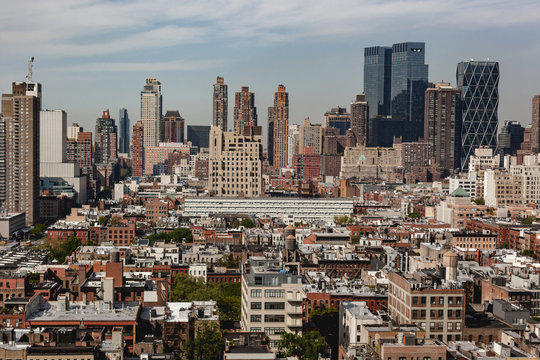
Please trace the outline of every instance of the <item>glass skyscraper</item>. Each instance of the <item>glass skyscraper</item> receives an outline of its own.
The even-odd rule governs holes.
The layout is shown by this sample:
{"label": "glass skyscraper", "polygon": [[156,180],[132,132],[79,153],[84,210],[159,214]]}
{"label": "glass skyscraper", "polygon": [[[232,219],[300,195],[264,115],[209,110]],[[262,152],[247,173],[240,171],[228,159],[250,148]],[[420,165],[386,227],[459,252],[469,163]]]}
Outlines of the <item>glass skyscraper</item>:
{"label": "glass skyscraper", "polygon": [[366,96],[366,100],[369,105],[369,117],[374,117],[378,115],[386,116],[390,114],[390,90],[391,86],[392,58],[392,47],[375,46],[364,49],[364,91]]}
{"label": "glass skyscraper", "polygon": [[474,154],[475,149],[481,146],[486,146],[496,150],[496,140],[498,125],[498,108],[499,96],[498,92],[499,74],[499,66],[498,62],[486,61],[478,61],[469,60],[458,63],[456,74],[458,87],[461,91],[463,103],[462,104],[462,159],[461,163],[462,169],[466,168],[471,154]]}
{"label": "glass skyscraper", "polygon": [[127,109],[123,108],[119,110],[119,130],[118,153],[124,153],[129,154],[130,148],[130,121],[128,115]]}
{"label": "glass skyscraper", "polygon": [[425,92],[428,85],[428,66],[425,62],[425,43],[421,42],[406,42],[392,45],[391,96],[391,114],[394,119],[404,121],[409,123],[406,128],[410,130],[403,134],[403,141],[417,141],[419,137],[423,137],[424,107]]}

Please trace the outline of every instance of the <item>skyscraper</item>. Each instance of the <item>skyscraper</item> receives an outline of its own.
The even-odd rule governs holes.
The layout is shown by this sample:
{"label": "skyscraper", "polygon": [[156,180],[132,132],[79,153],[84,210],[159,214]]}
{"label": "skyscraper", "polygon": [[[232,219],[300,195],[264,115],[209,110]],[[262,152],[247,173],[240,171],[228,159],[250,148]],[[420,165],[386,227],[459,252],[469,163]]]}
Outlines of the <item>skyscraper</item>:
{"label": "skyscraper", "polygon": [[193,147],[195,147],[199,149],[204,148],[209,148],[209,137],[211,126],[193,125],[187,125],[187,139],[191,142]]}
{"label": "skyscraper", "polygon": [[329,111],[324,114],[324,126],[327,128],[335,128],[339,130],[339,135],[345,135],[347,131],[351,128],[351,114],[346,112],[346,108],[338,107],[333,108]]}
{"label": "skyscraper", "polygon": [[167,110],[165,116],[160,120],[161,127],[160,125],[161,131],[160,142],[167,142],[182,143],[184,140],[184,120],[180,114],[178,110],[171,111]]}
{"label": "skyscraper", "polygon": [[320,155],[322,152],[322,127],[318,124],[311,124],[310,119],[306,118],[304,121],[303,125],[300,126],[299,134],[298,147],[298,151],[297,155],[301,155],[305,153]]}
{"label": "skyscraper", "polygon": [[144,129],[144,146],[157,146],[160,138],[159,129],[159,122],[162,116],[162,105],[161,82],[153,78],[147,78],[143,89],[141,92],[141,114],[140,118],[143,123]]}
{"label": "skyscraper", "polygon": [[350,108],[351,116],[351,129],[353,133],[356,138],[357,143],[363,146],[367,146],[368,136],[369,107],[366,101],[366,94],[357,94],[355,101],[351,102]]}
{"label": "skyscraper", "polygon": [[[271,138],[273,154],[271,164],[274,168],[279,169],[287,166],[287,151],[288,153],[287,143],[289,120],[289,102],[288,93],[284,85],[278,85],[277,91],[274,98],[274,106],[269,109],[269,143]],[[272,135],[270,138],[270,116],[272,119]]]}
{"label": "skyscraper", "polygon": [[240,92],[236,92],[235,97],[234,120],[234,133],[238,134],[242,134],[245,126],[257,126],[257,114],[255,105],[254,100],[254,93],[249,92],[249,87],[246,86],[242,87]]}
{"label": "skyscraper", "polygon": [[272,106],[273,107],[268,107],[268,118],[267,141],[267,157],[269,165],[273,165],[274,159],[274,107]]}
{"label": "skyscraper", "polygon": [[298,142],[300,129],[300,126],[296,124],[291,124],[293,125],[289,125],[288,133],[287,148],[287,165],[292,168],[294,156],[296,155],[297,151]]}
{"label": "skyscraper", "polygon": [[373,46],[364,49],[364,84],[365,100],[369,104],[371,113],[368,115],[374,117],[378,115],[385,116],[390,115],[390,95],[392,67],[392,47]]}
{"label": "skyscraper", "polygon": [[443,170],[444,168],[447,174],[460,167],[461,133],[461,93],[459,89],[452,88],[449,83],[438,83],[435,87],[427,89],[425,93],[425,111],[424,140],[431,145],[431,155]]}
{"label": "skyscraper", "polygon": [[141,177],[144,173],[144,166],[145,162],[144,155],[144,127],[142,121],[138,121],[133,127],[131,145],[132,167],[132,176]]}
{"label": "skyscraper", "polygon": [[10,212],[25,212],[27,225],[31,225],[38,221],[39,215],[39,201],[40,189],[39,166],[40,158],[39,154],[40,142],[39,136],[40,126],[39,116],[41,107],[41,84],[30,81],[28,82],[12,83],[12,94],[2,94],[2,126],[0,126],[0,149],[3,153],[0,156],[5,161],[0,172],[4,177],[1,181],[2,185],[0,199],[4,199],[4,209]]}
{"label": "skyscraper", "polygon": [[536,153],[540,153],[540,95],[535,95],[532,100],[532,111],[531,134],[531,148],[532,152]]}
{"label": "skyscraper", "polygon": [[130,120],[128,114],[127,109],[123,108],[119,110],[119,118],[118,129],[119,133],[118,146],[118,153],[124,153],[129,154],[130,148]]}
{"label": "skyscraper", "polygon": [[223,131],[227,131],[228,121],[227,123],[228,115],[228,86],[224,82],[224,78],[218,76],[216,82],[213,86],[213,126],[219,126]]}
{"label": "skyscraper", "polygon": [[407,122],[406,131],[402,135],[403,141],[417,141],[423,134],[425,92],[428,86],[428,66],[425,62],[425,44],[422,42],[406,42],[392,45],[391,103],[391,114],[394,119]]}
{"label": "skyscraper", "polygon": [[498,93],[499,73],[499,66],[498,62],[488,61],[480,61],[469,60],[458,63],[456,74],[458,87],[461,91],[462,103],[461,169],[468,167],[469,157],[474,154],[475,149],[485,145],[496,151],[496,140],[498,125],[498,107],[499,97]]}
{"label": "skyscraper", "polygon": [[525,129],[519,122],[515,121],[506,121],[500,132],[498,136],[498,153],[502,159],[506,155],[511,155],[515,156],[518,150],[519,150],[524,139],[524,135]]}
{"label": "skyscraper", "polygon": [[117,159],[117,127],[114,120],[110,117],[109,110],[104,110],[101,118],[97,118],[96,122],[95,137],[95,163],[97,164],[110,162]]}

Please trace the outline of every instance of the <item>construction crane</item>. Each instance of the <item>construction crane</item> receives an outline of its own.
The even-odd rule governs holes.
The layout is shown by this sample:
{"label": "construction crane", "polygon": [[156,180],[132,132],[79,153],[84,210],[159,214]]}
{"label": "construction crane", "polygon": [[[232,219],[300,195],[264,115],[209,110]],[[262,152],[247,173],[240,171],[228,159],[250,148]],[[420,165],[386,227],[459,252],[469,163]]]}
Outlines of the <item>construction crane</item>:
{"label": "construction crane", "polygon": [[27,81],[32,82],[32,70],[34,59],[34,57],[30,57],[28,61],[28,73],[26,77]]}

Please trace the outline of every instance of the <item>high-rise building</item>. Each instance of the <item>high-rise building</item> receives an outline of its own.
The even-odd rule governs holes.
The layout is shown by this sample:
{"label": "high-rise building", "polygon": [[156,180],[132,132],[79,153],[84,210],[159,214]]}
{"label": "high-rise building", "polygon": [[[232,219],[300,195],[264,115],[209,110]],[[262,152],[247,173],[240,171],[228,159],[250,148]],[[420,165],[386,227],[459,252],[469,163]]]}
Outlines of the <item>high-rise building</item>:
{"label": "high-rise building", "polygon": [[184,142],[184,120],[181,116],[178,110],[171,111],[167,109],[165,116],[161,119],[160,124],[161,132],[160,142],[169,142],[180,143]]}
{"label": "high-rise building", "polygon": [[224,82],[224,78],[218,76],[216,82],[213,86],[213,126],[219,126],[223,131],[227,131],[228,110],[228,86]]}
{"label": "high-rise building", "polygon": [[77,138],[77,134],[82,131],[83,131],[83,127],[79,126],[79,124],[75,123],[73,123],[72,126],[67,127],[67,137],[68,141],[71,140],[76,140]]}
{"label": "high-rise building", "polygon": [[524,134],[525,128],[517,121],[506,121],[500,132],[498,136],[498,152],[502,158],[506,155],[511,155],[515,156],[520,148],[522,143],[524,139]]}
{"label": "high-rise building", "polygon": [[350,110],[351,114],[351,128],[358,144],[366,147],[368,140],[368,132],[369,110],[368,102],[366,100],[366,94],[357,94],[355,101],[351,102],[351,106]]}
{"label": "high-rise building", "polygon": [[130,148],[130,121],[127,109],[123,108],[119,110],[119,116],[118,129],[119,133],[118,144],[118,152],[121,153],[129,154]]}
{"label": "high-rise building", "polygon": [[333,108],[329,111],[324,114],[324,128],[335,128],[339,130],[339,135],[345,135],[347,131],[351,128],[351,114],[346,112],[346,108],[338,107]]}
{"label": "high-rise building", "polygon": [[233,197],[259,197],[262,193],[262,128],[257,126],[246,126],[241,135],[231,132],[224,132],[218,127],[212,127],[210,134],[209,161],[209,178],[208,182],[209,188],[216,196]]}
{"label": "high-rise building", "polygon": [[204,148],[209,148],[209,142],[210,126],[206,126],[188,125],[187,128],[187,137],[188,141],[192,143],[192,147],[199,149]]}
{"label": "high-rise building", "polygon": [[144,129],[144,146],[157,146],[160,138],[159,130],[159,122],[162,116],[162,105],[161,82],[153,78],[147,78],[143,89],[141,92],[141,114],[140,118],[143,123]]}
{"label": "high-rise building", "polygon": [[457,86],[461,90],[462,100],[461,169],[466,168],[469,161],[469,157],[474,153],[475,149],[485,145],[496,151],[496,140],[498,125],[498,110],[499,96],[498,92],[499,74],[499,66],[498,62],[488,61],[480,61],[469,60],[458,63],[456,75],[457,77]]}
{"label": "high-rise building", "polygon": [[274,159],[274,107],[268,107],[268,118],[267,141],[267,155],[268,163],[269,165],[273,165]]}
{"label": "high-rise building", "polygon": [[535,95],[532,100],[532,119],[531,126],[532,124],[531,133],[531,148],[532,152],[536,153],[540,153],[540,95]]}
{"label": "high-rise building", "polygon": [[459,89],[452,88],[449,83],[441,83],[436,84],[434,88],[427,89],[425,93],[425,111],[424,140],[431,145],[431,155],[437,164],[448,173],[461,166],[460,158],[461,142],[461,93]]}
{"label": "high-rise building", "polygon": [[374,46],[376,47],[369,47],[364,49],[364,85],[365,99],[370,107],[370,112],[369,116],[374,117],[378,115],[382,116],[386,116],[390,115],[390,109],[391,99],[390,95],[392,68],[392,47]]}
{"label": "high-rise building", "polygon": [[249,91],[249,87],[245,86],[242,87],[240,92],[236,92],[235,97],[234,120],[234,133],[238,134],[242,134],[244,130],[245,126],[257,126],[257,114],[254,100],[255,98],[255,94]]}
{"label": "high-rise building", "polygon": [[12,94],[2,94],[2,105],[1,109],[3,128],[0,133],[4,137],[0,139],[0,150],[4,153],[0,157],[6,160],[0,173],[5,175],[2,184],[0,199],[4,199],[3,206],[6,211],[12,213],[25,212],[27,225],[35,224],[39,217],[40,173],[39,167],[40,163],[40,144],[39,133],[40,129],[41,91],[41,83],[27,82],[12,83]]}
{"label": "high-rise building", "polygon": [[312,153],[318,155],[322,154],[322,127],[318,124],[311,124],[310,119],[306,118],[304,121],[303,125],[300,126],[298,146],[298,154],[305,154],[305,148],[311,148],[313,149]]}
{"label": "high-rise building", "polygon": [[289,167],[293,167],[293,159],[297,152],[298,142],[299,138],[300,126],[296,124],[292,124],[290,125],[289,126],[288,132],[287,149],[287,163]]}
{"label": "high-rise building", "polygon": [[[282,168],[287,166],[287,143],[289,123],[289,102],[288,93],[284,85],[278,85],[278,88],[274,98],[274,106],[270,108],[268,113],[269,119],[269,156],[270,154],[270,143],[272,143],[272,155],[270,164],[277,169]],[[270,137],[270,132],[272,133]]]}
{"label": "high-rise building", "polygon": [[97,118],[96,122],[95,139],[95,160],[96,164],[103,163],[107,163],[117,159],[117,127],[115,123],[115,120],[110,117],[109,110],[104,110],[101,118]]}
{"label": "high-rise building", "polygon": [[406,130],[402,135],[403,141],[416,141],[423,136],[424,110],[425,92],[428,86],[428,66],[425,62],[425,44],[422,42],[406,42],[392,45],[391,105],[391,114],[394,119],[403,121],[407,123]]}
{"label": "high-rise building", "polygon": [[133,127],[131,145],[132,169],[132,176],[139,177],[143,176],[144,172],[145,159],[144,158],[144,127],[142,121],[138,121]]}

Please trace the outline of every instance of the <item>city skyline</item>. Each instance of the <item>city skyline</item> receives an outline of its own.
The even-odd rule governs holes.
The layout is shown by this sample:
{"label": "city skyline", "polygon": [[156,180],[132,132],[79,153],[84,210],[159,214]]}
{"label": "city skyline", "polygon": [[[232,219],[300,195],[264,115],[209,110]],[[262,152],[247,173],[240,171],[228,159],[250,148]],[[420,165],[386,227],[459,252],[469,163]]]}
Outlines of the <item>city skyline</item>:
{"label": "city skyline", "polygon": [[[455,87],[455,67],[459,61],[470,59],[499,61],[501,70],[499,121],[516,120],[525,125],[530,122],[531,98],[538,93],[534,60],[540,52],[540,45],[533,35],[539,31],[540,6],[534,2],[522,2],[521,7],[509,2],[455,2],[445,5],[412,1],[407,3],[366,4],[353,2],[294,4],[283,4],[288,11],[275,11],[280,5],[271,6],[265,2],[247,7],[235,3],[224,7],[204,21],[209,9],[209,4],[177,5],[161,1],[158,6],[141,3],[89,3],[77,6],[58,3],[33,6],[31,10],[18,11],[19,4],[9,4],[14,16],[0,18],[4,33],[14,35],[3,37],[0,41],[7,55],[0,60],[3,70],[0,75],[1,91],[7,94],[11,82],[24,80],[27,56],[36,56],[34,78],[44,84],[44,108],[67,110],[69,123],[77,122],[89,130],[99,109],[128,109],[133,124],[139,119],[139,91],[144,78],[155,77],[163,82],[163,108],[179,109],[189,125],[210,125],[212,121],[212,86],[217,76],[225,76],[231,94],[246,85],[255,93],[261,119],[265,119],[276,86],[282,82],[291,94],[290,123],[299,125],[306,116],[316,123],[321,123],[328,108],[348,105],[363,88],[363,52],[365,47],[409,41],[426,42],[426,62],[430,68],[429,82],[449,81]],[[56,6],[64,6],[65,15],[56,20]],[[18,14],[35,18],[31,25],[22,21]],[[78,91],[66,92],[66,86],[77,87]],[[244,14],[241,19],[236,13],[241,6]],[[129,15],[118,21],[118,13]],[[101,86],[105,80],[109,85],[105,89]],[[229,106],[230,119],[233,106]]]}

